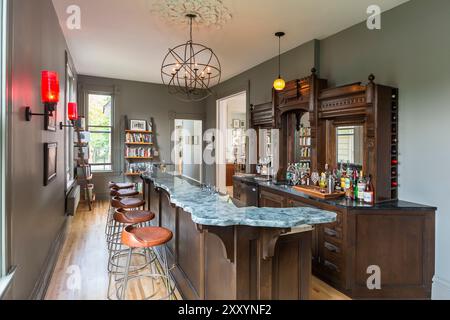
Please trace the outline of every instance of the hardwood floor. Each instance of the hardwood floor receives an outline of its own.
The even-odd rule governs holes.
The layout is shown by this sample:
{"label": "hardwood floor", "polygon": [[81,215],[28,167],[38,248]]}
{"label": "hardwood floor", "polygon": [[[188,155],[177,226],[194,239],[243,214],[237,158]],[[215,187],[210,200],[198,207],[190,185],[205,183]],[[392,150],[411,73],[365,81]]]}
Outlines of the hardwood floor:
{"label": "hardwood floor", "polygon": [[[108,202],[104,201],[97,201],[92,212],[88,211],[87,206],[81,204],[76,215],[70,220],[67,237],[53,274],[46,296],[46,300],[107,300],[107,293],[109,277],[107,271],[107,265],[108,255],[104,233],[104,229]],[[311,298],[313,300],[348,300],[349,298],[313,276]],[[149,280],[143,279],[130,284],[128,299],[140,299],[150,294],[154,284]],[[164,287],[160,283],[156,283],[156,290],[163,292]]]}

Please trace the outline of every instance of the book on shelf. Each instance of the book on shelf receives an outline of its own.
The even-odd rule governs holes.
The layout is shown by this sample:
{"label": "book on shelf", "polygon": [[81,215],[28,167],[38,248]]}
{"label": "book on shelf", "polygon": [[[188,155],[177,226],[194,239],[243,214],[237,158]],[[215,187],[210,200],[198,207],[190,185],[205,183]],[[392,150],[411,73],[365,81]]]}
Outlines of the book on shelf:
{"label": "book on shelf", "polygon": [[125,152],[125,156],[128,158],[151,158],[152,156],[152,148],[148,147],[137,147],[139,148],[133,147],[126,147]]}
{"label": "book on shelf", "polygon": [[126,143],[152,143],[152,134],[146,133],[133,133],[127,132],[126,135]]}

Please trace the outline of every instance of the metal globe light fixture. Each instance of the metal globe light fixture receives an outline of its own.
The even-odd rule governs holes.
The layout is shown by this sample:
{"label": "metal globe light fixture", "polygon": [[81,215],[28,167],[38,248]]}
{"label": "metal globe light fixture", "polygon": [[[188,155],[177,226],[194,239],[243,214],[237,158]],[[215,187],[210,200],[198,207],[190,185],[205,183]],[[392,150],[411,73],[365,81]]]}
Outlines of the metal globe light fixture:
{"label": "metal globe light fixture", "polygon": [[201,44],[193,42],[192,31],[193,25],[193,21],[197,16],[194,14],[189,14],[185,16],[189,19],[190,33],[190,39],[185,43],[170,49],[163,61],[161,69],[161,75],[163,83],[168,86],[169,92],[174,95],[179,99],[185,101],[200,101],[205,99],[212,94],[211,88],[220,83],[221,75],[221,67],[220,62],[213,50]]}

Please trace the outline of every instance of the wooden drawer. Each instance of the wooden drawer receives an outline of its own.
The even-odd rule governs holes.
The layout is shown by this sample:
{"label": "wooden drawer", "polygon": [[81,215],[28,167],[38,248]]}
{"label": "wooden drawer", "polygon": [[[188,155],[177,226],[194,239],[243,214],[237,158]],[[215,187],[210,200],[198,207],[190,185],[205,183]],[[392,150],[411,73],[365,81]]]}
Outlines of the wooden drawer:
{"label": "wooden drawer", "polygon": [[342,250],[340,246],[330,242],[324,240],[323,245],[323,256],[324,260],[331,262],[335,264],[341,269],[342,263]]}
{"label": "wooden drawer", "polygon": [[322,264],[323,268],[323,269],[329,272],[329,276],[330,278],[333,277],[339,279],[341,278],[342,274],[342,269],[340,265],[336,263],[326,259],[325,258]]}
{"label": "wooden drawer", "polygon": [[337,242],[341,243],[343,238],[342,230],[343,229],[334,225],[329,225],[329,224],[323,226],[323,233],[324,239],[328,239],[333,242]]}

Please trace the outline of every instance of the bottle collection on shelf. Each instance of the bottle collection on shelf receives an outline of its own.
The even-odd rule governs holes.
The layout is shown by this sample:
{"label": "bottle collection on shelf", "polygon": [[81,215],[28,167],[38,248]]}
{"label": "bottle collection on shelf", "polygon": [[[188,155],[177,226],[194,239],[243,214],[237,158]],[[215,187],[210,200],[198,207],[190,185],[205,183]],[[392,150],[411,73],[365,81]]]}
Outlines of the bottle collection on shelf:
{"label": "bottle collection on shelf", "polygon": [[346,199],[357,201],[363,203],[373,204],[375,199],[374,194],[374,188],[371,175],[367,176],[364,176],[363,171],[360,171],[356,168],[351,168],[350,164],[348,163],[345,169],[343,163],[341,163],[338,169],[331,171],[328,165],[325,166],[325,172],[321,173],[315,172],[309,173],[309,170],[300,170],[297,164],[291,164],[288,166],[286,178],[289,184],[294,186],[298,185],[307,186],[319,186],[322,193],[331,194],[337,192],[344,192]]}
{"label": "bottle collection on shelf", "polygon": [[311,128],[309,127],[301,127],[299,131],[299,136],[300,156],[302,158],[310,158],[311,156]]}
{"label": "bottle collection on shelf", "polygon": [[398,165],[399,163],[398,158],[399,154],[398,143],[398,122],[399,118],[398,95],[398,90],[394,89],[392,92],[392,130],[391,135],[392,133],[391,144],[391,198],[395,200],[398,196]]}

